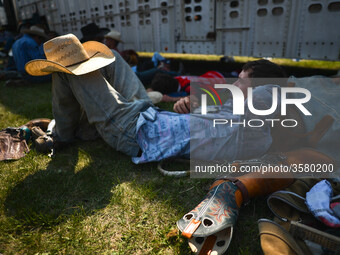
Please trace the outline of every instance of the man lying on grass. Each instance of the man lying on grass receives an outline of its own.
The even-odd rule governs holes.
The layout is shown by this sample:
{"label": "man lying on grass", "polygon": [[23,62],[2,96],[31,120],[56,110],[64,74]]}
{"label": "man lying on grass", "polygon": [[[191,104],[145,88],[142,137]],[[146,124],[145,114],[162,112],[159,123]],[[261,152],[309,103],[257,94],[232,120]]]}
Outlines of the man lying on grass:
{"label": "man lying on grass", "polygon": [[[190,158],[190,140],[199,146],[208,139],[210,146],[220,153],[199,155],[200,159],[225,159],[230,160],[253,157],[264,154],[268,149],[271,143],[270,128],[268,123],[263,128],[253,129],[251,134],[243,133],[249,130],[238,127],[229,128],[219,127],[217,131],[207,137],[190,136],[189,123],[196,127],[202,127],[210,125],[211,121],[199,115],[180,114],[160,110],[152,105],[142,84],[119,54],[114,55],[105,45],[92,41],[81,44],[74,35],[70,34],[52,39],[43,45],[47,60],[33,60],[26,65],[26,71],[32,75],[44,75],[52,73],[53,80],[52,91],[52,102],[53,116],[56,122],[56,135],[55,140],[65,143],[71,142],[79,133],[79,128],[85,130],[84,125],[93,124],[101,137],[113,148],[132,156],[133,162],[138,163],[157,161],[171,157],[183,157]],[[265,69],[273,77],[284,77],[284,72],[280,67],[266,60],[262,60],[249,65],[240,75],[240,80],[234,84],[244,91],[252,84],[246,78],[255,70],[262,70],[262,77],[266,77]],[[263,110],[271,107],[271,89],[277,85],[258,86],[254,91],[254,98],[262,98],[259,102],[254,102],[255,107],[258,103]],[[257,149],[244,143],[239,137],[250,137],[256,145]],[[234,118],[230,112],[232,105],[228,103],[227,110],[220,112],[227,117]],[[277,110],[271,116],[277,115]],[[195,147],[191,151],[197,151]]]}
{"label": "man lying on grass", "polygon": [[[258,157],[266,153],[272,142],[270,130],[270,123],[266,123],[262,126],[250,129],[237,125],[231,126],[221,125],[211,130],[211,120],[200,114],[182,114],[164,111],[153,106],[145,91],[144,87],[127,64],[118,53],[114,55],[109,48],[99,42],[89,41],[82,44],[72,33],[52,39],[44,44],[44,50],[47,60],[33,60],[26,65],[26,69],[29,74],[38,76],[52,74],[52,104],[53,116],[56,122],[56,130],[54,140],[64,143],[71,143],[77,135],[84,138],[92,132],[79,132],[79,129],[88,131],[89,124],[93,125],[101,137],[113,148],[131,156],[134,163],[141,163],[161,160],[167,158],[174,157],[197,158],[203,160],[231,160]],[[280,88],[276,85],[254,86],[249,77],[284,77],[284,73],[280,67],[266,60],[262,60],[248,63],[240,74],[240,78],[235,84],[244,94],[244,98],[247,98],[246,92],[248,87],[255,87],[252,94],[254,109],[270,109],[272,105],[272,88]],[[248,197],[241,187],[225,180],[214,184],[204,201],[210,201],[212,194],[218,194],[210,204],[234,213],[224,216],[221,224],[217,224],[216,230],[220,230],[234,224],[237,217],[238,207],[248,198],[260,192],[250,192]],[[289,184],[291,180],[283,182],[272,179],[270,183],[275,184],[266,189],[265,184],[270,182],[262,180],[260,184],[254,179],[249,178],[262,190],[272,192]],[[241,120],[236,116],[232,114],[232,103],[229,99],[221,108],[219,115],[226,119]],[[186,234],[190,238],[195,233],[189,233],[183,228],[193,220],[187,217],[179,221],[178,225]],[[277,109],[268,116],[255,116],[260,119],[269,118],[274,118],[279,114]],[[255,117],[246,106],[244,119]],[[299,152],[288,155],[299,159],[303,158],[304,154]],[[247,182],[243,180],[245,189],[249,189]],[[202,232],[203,223],[197,231]],[[213,232],[206,231],[204,235],[209,235]],[[177,109],[179,113],[186,111]],[[189,215],[194,216],[195,211]]]}

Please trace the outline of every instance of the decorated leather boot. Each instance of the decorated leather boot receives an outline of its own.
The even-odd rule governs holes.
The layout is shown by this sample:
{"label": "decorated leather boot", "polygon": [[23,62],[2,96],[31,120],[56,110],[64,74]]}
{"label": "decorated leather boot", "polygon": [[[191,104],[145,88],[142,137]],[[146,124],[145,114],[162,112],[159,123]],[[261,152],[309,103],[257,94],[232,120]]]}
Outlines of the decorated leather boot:
{"label": "decorated leather boot", "polygon": [[[198,254],[223,254],[227,249],[233,236],[233,228],[237,219],[239,209],[243,202],[245,205],[251,198],[259,196],[264,196],[287,187],[295,180],[290,172],[283,175],[279,173],[269,173],[257,172],[248,174],[234,178],[222,178],[215,181],[207,194],[200,204],[191,211],[183,216],[177,223],[178,228],[182,231],[182,235],[188,238],[191,249]],[[332,161],[329,157],[313,149],[301,149],[280,154],[267,154],[257,160],[236,161],[234,164],[258,164],[275,166],[308,163],[328,163]]]}

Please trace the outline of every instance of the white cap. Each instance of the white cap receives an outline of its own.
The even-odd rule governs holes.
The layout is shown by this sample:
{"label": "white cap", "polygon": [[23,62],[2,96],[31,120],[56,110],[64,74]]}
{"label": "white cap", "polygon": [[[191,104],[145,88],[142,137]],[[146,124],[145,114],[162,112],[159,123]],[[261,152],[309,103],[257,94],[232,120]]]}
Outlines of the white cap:
{"label": "white cap", "polygon": [[121,39],[121,33],[115,30],[111,30],[111,31],[104,36],[104,37],[113,39],[115,40],[123,43],[123,41]]}
{"label": "white cap", "polygon": [[147,92],[147,94],[151,100],[153,104],[156,104],[162,101],[163,95],[163,94],[157,91],[149,91],[151,92]]}

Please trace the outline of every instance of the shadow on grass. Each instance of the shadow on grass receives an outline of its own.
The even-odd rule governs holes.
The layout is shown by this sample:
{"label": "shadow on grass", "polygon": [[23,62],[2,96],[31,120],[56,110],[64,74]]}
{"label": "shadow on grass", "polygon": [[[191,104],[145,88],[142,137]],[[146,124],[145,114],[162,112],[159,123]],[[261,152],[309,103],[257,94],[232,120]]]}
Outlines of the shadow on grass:
{"label": "shadow on grass", "polygon": [[[103,208],[109,204],[112,197],[111,191],[114,186],[122,182],[131,180],[133,172],[129,171],[125,171],[124,166],[128,160],[125,156],[112,150],[102,141],[92,141],[94,142],[79,143],[57,153],[48,164],[47,168],[39,169],[27,177],[21,182],[13,188],[7,197],[5,205],[11,215],[23,221],[25,225],[32,227],[48,226],[50,223],[53,225],[62,221],[69,215],[73,214],[78,211],[83,211],[87,213]],[[41,216],[33,220],[41,219],[43,222],[30,222],[32,214]]]}
{"label": "shadow on grass", "polygon": [[[23,226],[22,231],[34,229],[41,231],[52,229],[69,220],[74,220],[75,215],[80,222],[87,217],[108,206],[117,203],[117,199],[122,199],[112,192],[117,185],[128,182],[137,190],[144,190],[141,195],[150,196],[150,200],[165,201],[171,210],[172,217],[176,218],[173,222],[167,223],[164,231],[175,228],[175,221],[198,204],[203,197],[212,180],[201,180],[186,178],[176,179],[162,176],[156,170],[156,164],[133,165],[129,157],[113,150],[101,140],[89,142],[80,142],[58,153],[49,163],[47,167],[39,169],[14,186],[8,194],[4,203],[8,217],[14,217]],[[229,251],[233,254],[260,254],[259,240],[257,236],[257,217],[268,214],[264,199],[259,199],[251,202],[246,208],[241,210],[240,220],[235,229],[236,231]],[[183,237],[180,243],[176,237],[176,242],[170,245],[179,246],[180,254],[188,254],[188,246]]]}
{"label": "shadow on grass", "polygon": [[[42,232],[51,230],[68,221],[82,221],[100,210],[117,205],[117,200],[123,199],[114,191],[116,186],[127,182],[145,197],[150,196],[150,200],[161,201],[162,204],[166,203],[171,210],[172,216],[181,210],[181,203],[188,199],[184,195],[180,201],[176,199],[180,186],[187,181],[183,180],[174,181],[170,178],[163,178],[156,170],[156,164],[134,165],[129,157],[113,150],[101,140],[87,142],[79,142],[60,152],[57,152],[55,157],[51,159],[47,166],[33,169],[31,174],[11,188],[5,199],[4,205],[7,217],[12,218],[21,226],[17,235],[21,235],[30,230],[35,230]],[[179,254],[187,254],[188,248],[185,241],[172,244],[184,251]],[[161,235],[165,236],[167,231],[175,227],[175,220],[173,223],[168,221]]]}
{"label": "shadow on grass", "polygon": [[0,103],[7,108],[10,112],[15,114],[20,115],[28,120],[38,118],[52,118],[51,89],[51,83],[32,84],[24,87],[5,87],[3,81],[0,85]]}

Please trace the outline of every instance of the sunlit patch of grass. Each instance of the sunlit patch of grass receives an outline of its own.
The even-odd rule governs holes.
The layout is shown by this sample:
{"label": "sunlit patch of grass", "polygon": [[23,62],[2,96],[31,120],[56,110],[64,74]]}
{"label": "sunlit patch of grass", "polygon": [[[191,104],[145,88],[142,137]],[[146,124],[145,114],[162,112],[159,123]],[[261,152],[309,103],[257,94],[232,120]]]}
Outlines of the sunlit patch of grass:
{"label": "sunlit patch of grass", "polygon": [[90,165],[93,161],[91,157],[87,152],[82,149],[79,149],[78,154],[78,161],[76,165],[75,166],[75,173],[76,173],[86,167]]}
{"label": "sunlit patch of grass", "polygon": [[86,219],[82,227],[79,231],[85,233],[87,238],[94,240],[102,240],[100,245],[106,247],[108,252],[113,251],[120,253],[128,251],[134,254],[165,254],[166,251],[176,254],[174,250],[166,239],[166,235],[169,230],[169,222],[176,221],[176,216],[168,205],[164,202],[157,200],[157,196],[150,190],[142,185],[136,185],[130,182],[124,182],[119,184],[112,189],[112,198],[109,206]]}

